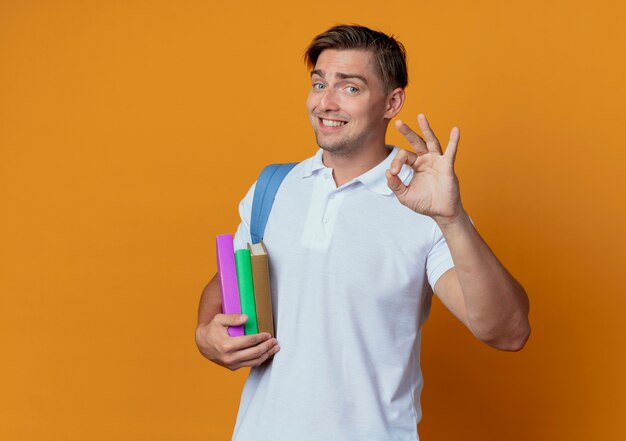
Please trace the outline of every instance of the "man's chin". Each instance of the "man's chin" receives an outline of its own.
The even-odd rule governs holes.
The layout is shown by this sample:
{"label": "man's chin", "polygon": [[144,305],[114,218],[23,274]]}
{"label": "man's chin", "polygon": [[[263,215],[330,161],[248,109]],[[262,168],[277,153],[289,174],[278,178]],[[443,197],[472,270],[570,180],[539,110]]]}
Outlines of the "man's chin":
{"label": "man's chin", "polygon": [[345,154],[351,152],[353,149],[349,143],[345,142],[329,142],[322,139],[318,136],[316,136],[316,140],[319,147],[323,150],[330,153],[337,154]]}
{"label": "man's chin", "polygon": [[323,144],[318,142],[318,146],[325,151],[333,153],[336,152],[343,150],[341,146],[339,146],[331,144]]}

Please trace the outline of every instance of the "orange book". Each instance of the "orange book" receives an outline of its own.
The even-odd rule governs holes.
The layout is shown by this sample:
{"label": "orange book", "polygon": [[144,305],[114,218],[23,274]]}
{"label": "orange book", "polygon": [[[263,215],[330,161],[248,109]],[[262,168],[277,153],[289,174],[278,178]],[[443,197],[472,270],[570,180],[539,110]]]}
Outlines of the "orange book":
{"label": "orange book", "polygon": [[248,244],[248,248],[250,252],[254,290],[258,329],[258,333],[267,332],[274,337],[275,333],[272,305],[271,294],[269,271],[269,259],[266,247],[262,240],[258,243],[254,244]]}

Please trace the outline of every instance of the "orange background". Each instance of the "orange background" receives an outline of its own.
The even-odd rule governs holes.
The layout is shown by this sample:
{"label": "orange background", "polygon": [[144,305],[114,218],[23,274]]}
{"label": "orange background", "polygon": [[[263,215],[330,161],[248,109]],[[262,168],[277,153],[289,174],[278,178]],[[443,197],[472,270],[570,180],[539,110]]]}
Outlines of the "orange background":
{"label": "orange background", "polygon": [[[413,122],[417,112],[425,112],[442,139],[456,123],[462,128],[458,167],[464,203],[484,237],[530,294],[533,333],[527,347],[519,354],[500,353],[481,345],[437,302],[424,332],[424,418],[419,430],[423,440],[626,440],[625,289],[626,43],[624,7],[618,1],[438,1],[390,2],[351,0],[335,3],[167,1],[0,1],[0,440],[229,440],[246,371],[232,373],[201,359],[193,340],[198,296],[215,267],[214,235],[236,230],[238,203],[264,164],[305,159],[316,150],[303,103],[310,83],[300,55],[312,37],[335,23],[355,22],[393,33],[408,47],[411,80],[402,119]],[[405,145],[395,132],[389,141]]]}

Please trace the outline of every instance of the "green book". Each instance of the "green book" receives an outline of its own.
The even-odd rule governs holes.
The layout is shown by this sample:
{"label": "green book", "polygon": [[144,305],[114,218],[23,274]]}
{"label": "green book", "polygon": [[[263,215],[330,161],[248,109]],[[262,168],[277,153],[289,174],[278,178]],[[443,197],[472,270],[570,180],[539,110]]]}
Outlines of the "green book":
{"label": "green book", "polygon": [[258,328],[254,292],[251,264],[250,250],[246,249],[235,250],[235,257],[236,269],[242,313],[247,315],[248,319],[244,326],[245,335],[258,334]]}

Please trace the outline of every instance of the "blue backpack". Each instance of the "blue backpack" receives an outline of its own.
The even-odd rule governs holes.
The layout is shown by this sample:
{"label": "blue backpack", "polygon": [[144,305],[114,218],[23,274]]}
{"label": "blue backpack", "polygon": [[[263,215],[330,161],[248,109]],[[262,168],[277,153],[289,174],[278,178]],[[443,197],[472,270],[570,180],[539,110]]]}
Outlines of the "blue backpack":
{"label": "blue backpack", "polygon": [[253,198],[252,212],[251,217],[250,228],[252,243],[259,243],[263,238],[264,232],[271,209],[277,192],[282,182],[286,176],[293,168],[298,163],[287,163],[285,164],[272,164],[265,167],[262,171],[257,181]]}

